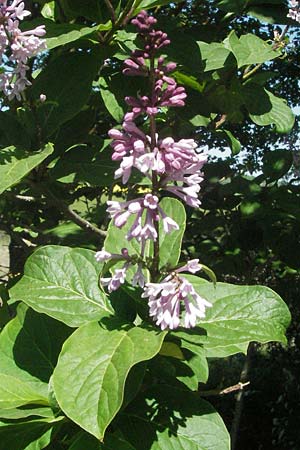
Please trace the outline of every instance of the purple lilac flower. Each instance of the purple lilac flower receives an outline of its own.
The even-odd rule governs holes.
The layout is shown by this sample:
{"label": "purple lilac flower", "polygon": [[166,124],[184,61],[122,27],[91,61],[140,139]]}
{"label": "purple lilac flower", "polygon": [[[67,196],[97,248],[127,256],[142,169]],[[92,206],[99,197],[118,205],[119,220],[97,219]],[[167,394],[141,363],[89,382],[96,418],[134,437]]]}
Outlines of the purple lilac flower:
{"label": "purple lilac flower", "polygon": [[39,39],[46,34],[44,25],[38,26],[34,29],[22,32],[19,27],[19,21],[30,15],[30,11],[24,10],[25,6],[23,0],[14,0],[11,4],[6,0],[0,0],[0,53],[1,63],[3,71],[0,75],[0,89],[10,100],[16,97],[19,101],[21,98],[21,94],[28,85],[32,84],[26,77],[26,73],[29,68],[27,65],[29,59],[37,54],[46,48],[46,40]]}
{"label": "purple lilac flower", "polygon": [[118,289],[121,285],[125,283],[126,275],[127,270],[129,266],[129,263],[127,263],[120,269],[116,269],[113,274],[112,277],[102,278],[101,279],[101,283],[103,286],[107,286],[110,293]]}
{"label": "purple lilac flower", "polygon": [[145,197],[121,203],[114,201],[108,201],[107,203],[109,206],[107,210],[113,220],[114,224],[119,228],[123,227],[131,216],[135,217],[134,221],[129,230],[126,236],[127,240],[136,239],[140,242],[145,241],[149,239],[155,241],[157,238],[157,233],[155,223],[162,219],[165,232],[168,233],[179,228],[178,224],[172,219],[165,214],[159,205],[159,200],[157,196],[147,193]]}
{"label": "purple lilac flower", "polygon": [[300,8],[299,1],[293,0],[291,0],[290,3],[291,9],[290,7],[289,12],[287,16],[288,17],[300,23]]}
{"label": "purple lilac flower", "polygon": [[[101,284],[108,287],[108,291],[112,292],[118,289],[125,281],[128,269],[136,264],[135,260],[129,256],[128,248],[124,248],[121,250],[121,254],[113,254],[103,249],[95,253],[95,259],[99,262],[106,262],[112,260],[119,261],[126,260],[122,268],[117,268],[113,273],[111,277],[101,278]],[[145,284],[145,278],[143,272],[143,266],[141,262],[137,262],[137,269],[132,279],[132,285],[137,286],[137,285],[143,288]]]}
{"label": "purple lilac flower", "polygon": [[[183,324],[187,329],[195,326],[198,318],[204,318],[205,314],[206,308],[213,306],[208,301],[200,296],[195,290],[191,283],[185,278],[178,274],[184,271],[195,273],[202,268],[197,259],[190,261],[184,266],[170,274],[159,283],[146,283],[143,295],[143,299],[148,297],[149,311],[150,316],[153,317],[156,323],[162,330],[167,329],[174,329]],[[182,306],[185,312],[182,315]]]}

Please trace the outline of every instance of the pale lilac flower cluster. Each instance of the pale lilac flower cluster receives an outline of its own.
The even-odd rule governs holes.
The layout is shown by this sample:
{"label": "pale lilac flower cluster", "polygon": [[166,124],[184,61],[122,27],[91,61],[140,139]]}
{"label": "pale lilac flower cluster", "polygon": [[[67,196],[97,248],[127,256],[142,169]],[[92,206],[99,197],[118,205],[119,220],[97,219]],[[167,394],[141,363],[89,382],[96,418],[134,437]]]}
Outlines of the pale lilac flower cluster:
{"label": "pale lilac flower cluster", "polygon": [[295,0],[291,0],[290,3],[291,9],[290,7],[289,12],[287,16],[288,17],[300,23],[300,6],[299,1]]}
{"label": "pale lilac flower cluster", "polygon": [[150,194],[146,194],[145,198],[136,199],[126,202],[120,203],[116,201],[108,201],[109,208],[107,210],[113,220],[114,225],[120,228],[126,224],[130,216],[134,217],[134,220],[125,238],[129,241],[134,238],[139,242],[144,244],[146,240],[151,240],[156,241],[157,237],[157,233],[155,223],[162,219],[163,227],[166,233],[179,229],[178,224],[171,218],[167,216],[159,205],[159,200],[157,196]]}
{"label": "pale lilac flower cluster", "polygon": [[178,86],[175,80],[168,75],[176,68],[175,62],[165,63],[164,57],[160,56],[156,59],[156,54],[159,49],[170,43],[166,33],[152,29],[157,20],[149,15],[144,10],[132,21],[138,28],[140,34],[144,41],[144,50],[134,50],[130,58],[125,60],[124,74],[132,76],[153,76],[153,88],[150,96],[126,97],[126,102],[133,109],[125,115],[122,130],[115,129],[109,130],[109,135],[112,139],[113,154],[112,159],[120,162],[120,166],[115,173],[115,178],[121,178],[125,185],[128,181],[134,167],[151,179],[154,172],[158,177],[159,183],[159,189],[164,189],[178,196],[192,207],[199,207],[200,203],[198,196],[200,189],[200,184],[203,179],[201,169],[206,161],[206,156],[202,153],[197,152],[197,145],[193,139],[182,139],[176,142],[172,137],[162,139],[156,134],[152,138],[137,127],[134,121],[138,116],[142,115],[146,118],[152,117],[159,113],[162,107],[177,107],[184,106],[186,95],[184,87]]}
{"label": "pale lilac flower cluster", "polygon": [[[181,325],[187,328],[195,327],[198,318],[204,318],[206,308],[213,305],[203,298],[197,293],[192,285],[184,276],[180,276],[179,273],[186,271],[194,273],[202,269],[198,259],[190,261],[184,266],[171,273],[159,283],[147,283],[142,297],[148,297],[149,301],[150,315],[155,320],[157,325],[163,330],[167,328],[174,329]],[[182,305],[184,309],[183,319],[182,316]]]}
{"label": "pale lilac flower cluster", "polygon": [[[177,141],[171,137],[160,138],[156,130],[155,116],[166,107],[184,107],[186,95],[184,87],[179,87],[170,74],[176,67],[176,63],[166,63],[164,57],[157,55],[158,51],[170,43],[167,34],[153,29],[157,20],[143,11],[131,22],[138,27],[139,34],[144,42],[144,48],[133,52],[130,58],[125,60],[123,74],[131,76],[149,77],[151,91],[149,96],[127,97],[125,99],[131,110],[125,114],[122,129],[111,129],[109,133],[113,150],[112,159],[121,163],[115,174],[115,179],[122,178],[122,183],[127,184],[134,168],[139,171],[152,182],[152,192],[142,197],[122,202],[109,200],[107,210],[115,226],[119,228],[127,226],[126,241],[134,239],[140,244],[140,255],[129,256],[127,250],[123,249],[121,254],[111,254],[104,249],[96,253],[96,259],[100,262],[116,260],[117,268],[113,270],[110,262],[111,277],[101,279],[102,284],[107,287],[109,292],[113,292],[127,281],[144,289],[142,298],[149,298],[150,315],[162,329],[168,328],[175,329],[181,324],[182,306],[184,306],[184,327],[195,327],[197,319],[205,317],[205,308],[211,306],[209,302],[199,296],[189,281],[179,274],[184,271],[194,273],[201,269],[198,260],[192,260],[182,267],[173,271],[159,283],[146,283],[145,274],[147,268],[157,279],[159,275],[159,226],[161,222],[163,231],[167,234],[179,229],[178,224],[164,212],[159,203],[159,195],[162,190],[170,192],[178,197],[191,207],[199,207],[200,203],[198,196],[203,176],[201,170],[206,161],[206,155],[198,152],[196,142],[192,139],[181,139]],[[135,122],[138,117],[141,122],[149,121],[149,130],[148,134],[138,127]],[[146,257],[146,241],[152,241],[153,258]],[[138,266],[133,276],[132,266]]]}
{"label": "pale lilac flower cluster", "polygon": [[0,54],[1,62],[0,85],[0,89],[10,100],[16,97],[19,101],[21,98],[21,94],[27,86],[31,84],[27,78],[26,73],[29,68],[27,64],[29,59],[46,48],[45,40],[40,39],[45,33],[45,27],[42,25],[28,31],[21,31],[19,27],[19,21],[30,15],[30,12],[24,9],[25,6],[23,0],[14,0],[11,2],[8,0],[0,0]]}
{"label": "pale lilac flower cluster", "polygon": [[111,277],[101,278],[101,282],[103,286],[107,286],[110,293],[118,289],[121,285],[125,283],[126,278],[128,269],[137,264],[137,269],[130,283],[134,286],[139,286],[144,289],[145,281],[145,277],[143,271],[143,265],[141,261],[137,261],[135,257],[130,257],[127,249],[123,248],[120,254],[113,254],[102,249],[101,251],[96,252],[95,257],[98,262],[105,262],[113,260],[117,261],[124,261],[123,267],[115,269]]}

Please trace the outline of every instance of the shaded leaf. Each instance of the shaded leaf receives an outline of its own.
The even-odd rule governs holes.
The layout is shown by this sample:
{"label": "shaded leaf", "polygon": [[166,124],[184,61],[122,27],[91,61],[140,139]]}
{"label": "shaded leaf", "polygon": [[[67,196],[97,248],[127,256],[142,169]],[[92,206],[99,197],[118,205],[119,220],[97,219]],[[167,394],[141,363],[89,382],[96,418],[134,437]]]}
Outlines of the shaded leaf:
{"label": "shaded leaf", "polygon": [[135,402],[118,421],[118,426],[127,440],[133,445],[136,450],[159,450],[163,449],[190,450],[204,450],[208,449],[229,450],[230,446],[229,435],[221,418],[209,403],[205,401],[196,393],[163,385],[145,392]]}
{"label": "shaded leaf", "polygon": [[16,317],[8,323],[1,333],[0,338],[0,371],[1,375],[0,394],[0,408],[6,409],[16,407],[27,404],[48,404],[48,382],[55,366],[62,344],[70,333],[70,330],[62,324],[51,319],[43,315],[37,314],[23,305],[19,305]]}

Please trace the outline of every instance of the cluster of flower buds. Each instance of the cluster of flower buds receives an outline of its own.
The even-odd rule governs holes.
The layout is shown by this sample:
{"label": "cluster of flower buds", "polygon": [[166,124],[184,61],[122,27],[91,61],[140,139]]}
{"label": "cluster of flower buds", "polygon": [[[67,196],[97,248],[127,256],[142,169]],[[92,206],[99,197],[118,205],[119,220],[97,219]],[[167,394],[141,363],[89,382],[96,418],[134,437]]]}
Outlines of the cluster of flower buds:
{"label": "cluster of flower buds", "polygon": [[287,16],[288,17],[300,23],[300,6],[299,1],[295,0],[291,0],[290,3],[291,9],[290,7],[289,12]]}
{"label": "cluster of flower buds", "polygon": [[26,73],[29,68],[27,65],[28,59],[34,56],[38,53],[46,48],[45,40],[39,38],[45,35],[45,26],[38,26],[31,30],[22,32],[19,27],[19,21],[30,15],[30,12],[24,9],[24,2],[21,0],[14,0],[10,2],[7,0],[0,0],[0,54],[1,62],[0,85],[0,89],[10,100],[16,97],[19,101],[21,98],[21,94],[27,86],[31,84],[27,78]]}
{"label": "cluster of flower buds", "polygon": [[[159,203],[160,191],[167,191],[178,197],[191,207],[199,207],[200,203],[198,196],[203,176],[201,170],[206,160],[206,156],[197,150],[197,143],[192,139],[183,139],[176,141],[171,137],[160,138],[156,130],[156,115],[166,107],[180,107],[185,105],[186,93],[184,87],[180,87],[169,74],[176,69],[176,64],[172,62],[166,63],[164,57],[158,55],[159,51],[170,43],[167,34],[154,29],[156,19],[143,10],[131,22],[137,26],[139,35],[143,42],[143,49],[134,50],[130,58],[125,60],[123,74],[131,76],[149,77],[150,94],[136,97],[126,97],[125,100],[131,109],[125,115],[121,130],[112,128],[109,133],[113,150],[112,159],[121,163],[115,174],[115,179],[122,178],[122,182],[126,185],[132,173],[132,169],[137,169],[152,182],[152,191],[143,197],[124,202],[108,201],[108,212],[115,226],[121,228],[127,225],[126,240],[136,239],[140,244],[140,258],[130,257],[127,250],[123,248],[122,255],[113,255],[103,250],[96,253],[97,261],[118,260],[118,265],[110,277],[101,279],[103,285],[108,287],[109,292],[116,290],[127,280],[144,289],[143,298],[149,298],[150,315],[162,329],[168,328],[173,329],[181,324],[181,307],[184,306],[184,325],[188,327],[195,326],[197,317],[204,317],[206,307],[211,305],[199,296],[187,279],[178,274],[183,271],[194,273],[202,268],[196,260],[191,261],[183,267],[172,272],[159,283],[145,283],[145,268],[151,269],[155,254],[149,268],[145,259],[146,241],[159,241],[159,222],[166,234],[179,229],[178,224],[164,212]],[[144,132],[134,123],[137,117],[149,122],[149,133]],[[137,269],[132,280],[128,280],[128,269],[137,264]]]}

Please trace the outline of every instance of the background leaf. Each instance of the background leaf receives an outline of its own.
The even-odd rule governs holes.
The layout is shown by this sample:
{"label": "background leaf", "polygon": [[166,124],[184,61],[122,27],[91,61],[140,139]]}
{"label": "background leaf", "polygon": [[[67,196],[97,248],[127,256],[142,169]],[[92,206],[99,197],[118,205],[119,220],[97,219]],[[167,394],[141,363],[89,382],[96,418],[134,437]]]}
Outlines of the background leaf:
{"label": "background leaf", "polygon": [[15,147],[8,147],[0,150],[0,194],[10,187],[16,184],[34,168],[47,158],[53,151],[53,147],[52,144],[47,144],[40,152],[30,153]]}

